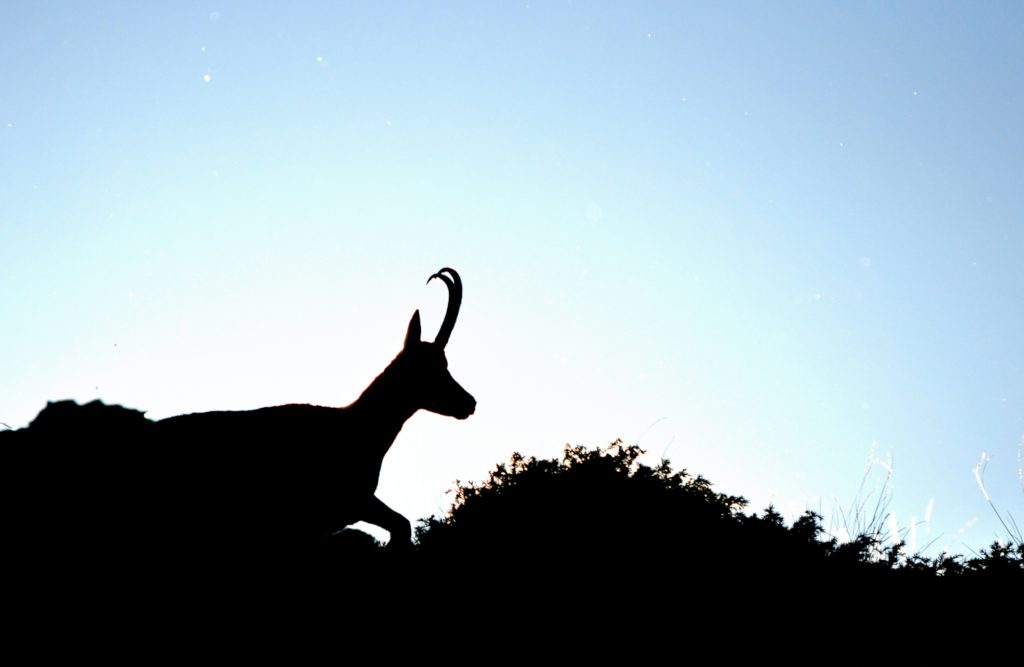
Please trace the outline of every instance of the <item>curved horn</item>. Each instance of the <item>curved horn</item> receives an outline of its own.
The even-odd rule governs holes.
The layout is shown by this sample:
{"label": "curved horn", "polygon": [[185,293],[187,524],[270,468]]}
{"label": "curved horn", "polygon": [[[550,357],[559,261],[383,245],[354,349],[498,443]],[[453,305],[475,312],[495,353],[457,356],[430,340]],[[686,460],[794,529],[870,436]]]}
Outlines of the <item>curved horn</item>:
{"label": "curved horn", "polygon": [[[449,301],[445,317],[434,342],[443,349],[448,342],[460,309],[462,298],[462,282],[457,272],[447,266],[428,278],[427,284],[436,277],[447,285],[449,292]],[[450,274],[450,278],[446,274]]]}

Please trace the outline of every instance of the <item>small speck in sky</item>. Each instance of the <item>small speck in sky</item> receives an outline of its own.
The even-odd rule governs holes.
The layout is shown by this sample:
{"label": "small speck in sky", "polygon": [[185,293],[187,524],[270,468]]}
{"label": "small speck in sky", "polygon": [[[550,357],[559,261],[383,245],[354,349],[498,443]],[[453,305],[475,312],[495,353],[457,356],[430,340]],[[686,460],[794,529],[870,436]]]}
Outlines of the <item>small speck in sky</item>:
{"label": "small speck in sky", "polygon": [[913,96],[918,96],[918,91],[916,90],[915,89],[912,93]]}
{"label": "small speck in sky", "polygon": [[202,53],[206,53],[206,49],[207,50],[205,46],[203,46],[199,48]]}
{"label": "small speck in sky", "polygon": [[858,262],[861,267],[865,269],[871,268],[872,264],[872,258],[867,256],[862,256]]}
{"label": "small speck in sky", "polygon": [[211,74],[207,73],[203,75],[203,81],[206,83],[210,83],[212,79],[212,78]]}
{"label": "small speck in sky", "polygon": [[681,97],[681,101],[682,103],[686,103],[687,101],[687,97],[683,96],[685,97]]}
{"label": "small speck in sky", "polygon": [[219,11],[214,11],[209,14],[209,19],[211,22],[215,22],[219,20],[221,15]]}
{"label": "small speck in sky", "polygon": [[648,39],[651,39],[653,36],[653,34],[649,32],[646,35]]}

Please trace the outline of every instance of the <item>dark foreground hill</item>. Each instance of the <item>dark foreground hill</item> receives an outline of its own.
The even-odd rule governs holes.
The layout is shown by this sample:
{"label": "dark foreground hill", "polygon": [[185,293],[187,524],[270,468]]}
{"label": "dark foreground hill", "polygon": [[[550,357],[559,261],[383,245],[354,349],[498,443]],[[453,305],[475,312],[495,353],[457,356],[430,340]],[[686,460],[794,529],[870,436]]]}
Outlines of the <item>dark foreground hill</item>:
{"label": "dark foreground hill", "polygon": [[139,411],[96,403],[81,407],[67,402],[51,404],[26,430],[0,432],[4,532],[9,571],[46,572],[118,582],[157,577],[166,582],[299,581],[373,587],[383,580],[440,591],[449,586],[501,596],[573,588],[598,591],[621,585],[654,597],[670,590],[741,589],[752,586],[812,591],[832,581],[852,585],[974,581],[1019,586],[1024,582],[1024,545],[994,546],[977,556],[927,558],[903,554],[902,545],[883,545],[872,535],[842,544],[824,535],[819,516],[809,512],[788,527],[771,507],[761,514],[744,514],[745,499],[716,492],[705,478],[674,470],[665,462],[655,468],[639,463],[640,449],[617,442],[604,449],[567,448],[561,460],[527,459],[517,455],[491,473],[486,482],[460,486],[449,514],[420,522],[415,546],[388,550],[360,531],[347,530],[330,536],[313,536],[307,514],[330,515],[329,471],[317,471],[313,486],[291,475],[301,443],[233,442],[212,438],[191,442],[167,441]]}

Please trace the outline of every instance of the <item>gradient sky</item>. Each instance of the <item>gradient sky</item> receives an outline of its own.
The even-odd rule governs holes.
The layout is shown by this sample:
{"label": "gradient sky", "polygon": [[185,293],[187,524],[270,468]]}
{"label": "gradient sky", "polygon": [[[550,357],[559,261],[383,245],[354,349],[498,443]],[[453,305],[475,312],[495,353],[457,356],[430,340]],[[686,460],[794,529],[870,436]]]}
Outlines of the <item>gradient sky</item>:
{"label": "gradient sky", "polygon": [[913,545],[964,552],[1005,535],[971,472],[984,452],[991,459],[983,477],[996,507],[1024,520],[1019,452],[1024,438],[1024,5],[1011,2],[447,3],[296,2],[274,10],[243,2],[25,2],[5,4],[0,27],[0,422],[21,428],[51,399],[100,399],[146,410],[151,417],[298,402],[345,406],[394,358],[416,307],[431,337],[444,313],[446,290],[425,278],[444,265],[457,268],[466,282],[464,307],[447,352],[453,374],[478,400],[478,413],[464,423],[423,413],[410,420],[385,463],[379,497],[413,519],[446,510],[453,480],[476,480],[513,451],[552,457],[567,443],[604,446],[619,436],[751,500],[752,510],[773,502],[791,519],[805,509],[849,508],[867,470],[866,493],[878,493],[892,457],[891,510]]}

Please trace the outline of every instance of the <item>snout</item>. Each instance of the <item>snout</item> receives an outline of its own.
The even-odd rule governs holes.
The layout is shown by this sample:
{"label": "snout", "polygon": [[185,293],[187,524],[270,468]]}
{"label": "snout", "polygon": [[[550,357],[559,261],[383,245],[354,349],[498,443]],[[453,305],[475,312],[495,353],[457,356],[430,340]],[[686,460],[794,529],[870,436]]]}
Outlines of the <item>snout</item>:
{"label": "snout", "polygon": [[463,420],[475,413],[476,403],[475,399],[466,393],[466,400],[462,406],[460,406],[460,411],[453,415],[457,419]]}
{"label": "snout", "polygon": [[447,386],[446,397],[443,402],[445,403],[445,409],[440,412],[458,419],[463,420],[474,414],[476,407],[476,399],[470,394],[457,382],[449,376],[449,382]]}
{"label": "snout", "polygon": [[463,420],[474,414],[476,407],[476,400],[453,380],[447,386],[448,391],[432,396],[423,407],[430,411],[438,414]]}

